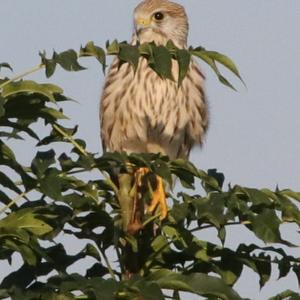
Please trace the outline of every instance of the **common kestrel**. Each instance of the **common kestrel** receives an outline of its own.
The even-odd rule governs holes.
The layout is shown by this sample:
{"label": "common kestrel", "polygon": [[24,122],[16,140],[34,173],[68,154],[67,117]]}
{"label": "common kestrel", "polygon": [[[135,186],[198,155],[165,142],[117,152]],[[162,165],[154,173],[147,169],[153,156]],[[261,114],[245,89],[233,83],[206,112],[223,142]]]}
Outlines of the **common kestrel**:
{"label": "common kestrel", "polygon": [[[191,149],[194,144],[202,144],[204,136],[208,126],[208,109],[203,84],[204,78],[196,63],[192,60],[185,78],[180,86],[174,81],[167,79],[162,79],[148,64],[146,58],[140,58],[136,73],[130,64],[122,64],[119,68],[119,62],[117,57],[113,62],[107,75],[101,99],[101,107],[100,111],[102,144],[104,151],[124,151],[131,153],[159,152],[170,157],[170,159],[183,158],[188,158]],[[132,44],[149,42],[153,42],[157,45],[165,45],[170,39],[179,48],[187,48],[188,20],[184,7],[176,3],[166,0],[144,0],[134,9],[134,28]],[[161,179],[156,192],[158,195],[150,207],[150,211],[154,210],[159,201],[161,205],[163,219],[167,213]],[[178,63],[173,59],[172,66],[173,78],[178,78]]]}

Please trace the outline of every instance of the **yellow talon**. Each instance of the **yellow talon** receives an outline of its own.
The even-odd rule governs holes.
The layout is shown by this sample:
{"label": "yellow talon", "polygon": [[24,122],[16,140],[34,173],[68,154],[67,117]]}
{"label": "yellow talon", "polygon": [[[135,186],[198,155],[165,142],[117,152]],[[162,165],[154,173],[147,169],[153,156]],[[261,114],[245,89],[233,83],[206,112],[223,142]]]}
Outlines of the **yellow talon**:
{"label": "yellow talon", "polygon": [[152,198],[151,202],[147,210],[148,210],[149,213],[153,213],[157,206],[159,205],[160,207],[161,212],[160,213],[160,219],[162,220],[166,218],[167,217],[168,209],[166,202],[166,197],[162,178],[158,176],[156,176],[157,184],[157,186],[155,190],[153,191]]}
{"label": "yellow talon", "polygon": [[[151,202],[146,211],[152,214],[159,204],[160,208],[160,211],[161,209],[160,216],[161,221],[167,217],[168,209],[166,201],[166,196],[164,188],[163,180],[160,176],[156,176],[157,185],[155,189],[152,194],[152,197]],[[142,177],[151,171],[147,168],[141,168],[137,170],[135,174],[136,178],[136,182],[138,186],[141,186],[142,182]]]}

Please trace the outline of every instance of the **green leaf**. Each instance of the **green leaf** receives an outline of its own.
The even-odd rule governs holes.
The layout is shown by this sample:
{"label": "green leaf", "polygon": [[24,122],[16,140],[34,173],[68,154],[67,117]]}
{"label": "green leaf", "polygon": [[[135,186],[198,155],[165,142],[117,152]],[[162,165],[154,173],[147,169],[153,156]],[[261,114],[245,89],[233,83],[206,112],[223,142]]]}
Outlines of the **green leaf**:
{"label": "green leaf", "polygon": [[49,78],[54,74],[56,68],[56,64],[57,64],[54,58],[52,59],[47,59],[46,56],[46,52],[44,51],[45,52],[40,52],[39,54],[41,58],[42,62],[45,66],[45,69],[46,77]]}
{"label": "green leaf", "polygon": [[177,60],[179,67],[178,82],[178,86],[180,86],[186,75],[189,69],[190,64],[191,60],[191,55],[189,51],[185,49],[177,49],[177,53],[176,54]]}
{"label": "green leaf", "polygon": [[225,226],[223,226],[219,229],[218,230],[218,237],[221,241],[223,245],[224,245],[226,237],[226,230]]}
{"label": "green leaf", "polygon": [[268,299],[269,300],[300,300],[300,294],[290,290],[287,290],[275,296]]}
{"label": "green leaf", "polygon": [[46,116],[46,120],[48,116],[49,117],[50,117],[54,119],[54,120],[63,119],[70,119],[64,115],[61,111],[60,111],[52,108],[46,107],[48,108],[43,108],[40,110],[41,114],[41,115]]}
{"label": "green leaf", "polygon": [[[61,142],[70,143],[70,141],[68,140],[63,136],[55,129],[52,129],[51,133],[43,139],[37,144],[37,146],[48,145],[55,142]],[[77,131],[78,126],[76,126],[73,128],[67,128],[60,125],[56,125],[69,136],[74,136]]]}
{"label": "green leaf", "polygon": [[22,192],[15,184],[11,179],[2,172],[0,170],[0,184],[5,187],[10,189],[11,190],[17,193],[17,194],[21,194]]}
{"label": "green leaf", "polygon": [[171,187],[173,183],[172,176],[169,166],[164,161],[160,160],[157,160],[153,165],[153,171],[158,175],[164,179],[164,180],[168,182]]}
{"label": "green leaf", "polygon": [[16,158],[13,151],[3,142],[0,139],[0,153],[2,157],[2,158],[11,160],[15,161],[16,159]]}
{"label": "green leaf", "polygon": [[106,64],[106,57],[105,52],[102,48],[95,45],[94,42],[91,41],[87,43],[85,47],[81,47],[80,52],[80,56],[92,56],[96,58],[99,61],[103,68],[103,72],[105,70]]}
{"label": "green leaf", "polygon": [[244,83],[244,82],[234,62],[227,56],[218,52],[214,51],[205,51],[205,52],[208,56],[221,64],[227,68],[232,72]]}
{"label": "green leaf", "polygon": [[152,48],[153,44],[148,43],[144,43],[140,45],[139,46],[138,50],[139,48],[140,55],[145,56],[143,57],[149,58],[152,54]]}
{"label": "green leaf", "polygon": [[286,258],[284,257],[283,259],[278,262],[279,275],[279,279],[284,277],[288,275],[291,269],[291,265],[290,261]]}
{"label": "green leaf", "polygon": [[120,49],[120,48],[119,44],[117,40],[115,40],[110,44],[108,41],[106,46],[107,50],[107,54],[110,55],[117,55],[119,53]]}
{"label": "green leaf", "polygon": [[4,109],[5,100],[4,98],[0,96],[0,117],[1,119],[4,115],[5,117],[5,107]]}
{"label": "green leaf", "polygon": [[9,298],[8,290],[6,289],[0,289],[0,299],[4,299]]}
{"label": "green leaf", "polygon": [[30,209],[20,209],[16,212],[13,212],[8,216],[0,221],[0,227],[7,233],[14,233],[18,235],[18,230],[25,230],[37,236],[42,236],[52,231],[54,229],[45,222],[37,218],[36,214]]}
{"label": "green leaf", "polygon": [[7,97],[20,93],[36,93],[41,94],[48,98],[51,102],[55,102],[54,94],[58,94],[63,93],[63,90],[59,87],[55,85],[51,84],[39,84],[33,81],[27,80],[20,80],[22,81],[15,82],[11,82],[3,87],[2,94],[3,97]]}
{"label": "green leaf", "polygon": [[152,49],[152,55],[148,61],[149,66],[158,74],[161,78],[166,79],[174,80],[172,74],[172,62],[171,55],[168,50],[165,47],[161,46],[154,46],[153,44]]}
{"label": "green leaf", "polygon": [[168,41],[165,46],[167,49],[172,55],[172,56],[177,57],[177,50],[181,50],[182,49],[178,49],[175,44],[174,44],[172,40],[168,40]]}
{"label": "green leaf", "polygon": [[135,288],[137,288],[139,289],[139,293],[140,299],[147,300],[165,300],[165,299],[161,290],[158,285],[158,284],[144,280],[140,280],[132,286]]}
{"label": "green leaf", "polygon": [[253,217],[252,221],[251,226],[250,226],[255,234],[258,238],[263,240],[266,243],[281,243],[282,241],[279,229],[279,227],[281,223],[280,219],[278,218],[274,210],[270,209],[265,209],[258,215]]}
{"label": "green leaf", "polygon": [[300,192],[295,192],[289,189],[286,189],[279,192],[279,194],[281,194],[290,198],[296,200],[300,202]]}
{"label": "green leaf", "polygon": [[191,163],[184,159],[177,159],[171,162],[171,172],[177,176],[180,180],[182,185],[187,188],[194,188],[194,177],[196,176],[198,177],[199,172],[195,166]]}
{"label": "green leaf", "polygon": [[25,289],[35,278],[36,280],[34,268],[31,266],[27,264],[23,264],[18,270],[13,272],[6,277],[4,279],[1,284],[1,287],[8,288],[6,289],[11,288],[14,286],[18,287],[20,289]]}
{"label": "green leaf", "polygon": [[138,66],[139,60],[139,51],[137,47],[129,44],[123,43],[119,45],[120,49],[118,55],[119,59],[122,61],[130,63],[133,67],[135,71],[136,70]]}
{"label": "green leaf", "polygon": [[226,224],[226,220],[224,212],[225,204],[225,199],[224,195],[215,193],[210,193],[207,198],[202,198],[198,197],[193,200],[193,203],[197,209],[197,216],[199,220],[205,223],[207,222],[214,225],[217,228],[221,229],[222,225]]}
{"label": "green leaf", "polygon": [[204,296],[215,296],[221,299],[226,300],[241,300],[242,298],[222,280],[220,278],[214,277],[201,273],[194,273],[186,275],[180,273],[176,273],[166,269],[162,269],[148,276],[148,280],[152,281],[157,282],[161,289],[168,289],[189,292],[199,295]]}
{"label": "green leaf", "polygon": [[87,69],[85,68],[78,63],[78,57],[76,52],[72,49],[65,51],[58,54],[56,53],[54,53],[53,58],[62,68],[68,71],[79,71]]}
{"label": "green leaf", "polygon": [[271,200],[267,194],[262,191],[256,189],[248,188],[243,188],[243,190],[247,195],[248,196],[250,201],[253,203],[253,207],[260,206],[266,207],[267,208],[272,206],[273,205],[273,201]]}
{"label": "green leaf", "polygon": [[[5,205],[11,204],[11,200],[12,201],[4,192],[0,190],[0,202]],[[15,204],[9,207],[11,208],[9,209],[13,209],[13,210],[17,208],[17,206]]]}
{"label": "green leaf", "polygon": [[93,257],[99,261],[101,261],[101,258],[98,250],[95,246],[91,244],[87,244],[84,250],[84,251],[86,254],[87,255]]}
{"label": "green leaf", "polygon": [[280,194],[279,195],[279,201],[281,206],[282,214],[282,220],[288,222],[295,222],[300,225],[300,213],[299,209],[296,204],[295,204],[288,198],[287,197]]}
{"label": "green leaf", "polygon": [[243,264],[241,261],[237,260],[235,255],[230,253],[230,255],[228,255],[225,250],[224,253],[221,258],[221,262],[214,262],[217,267],[217,273],[221,275],[222,279],[230,286],[232,286],[239,278],[243,270]]}
{"label": "green leaf", "polygon": [[[7,133],[7,136],[11,138],[19,139],[23,139],[22,137],[18,135],[18,133],[23,132],[27,133],[30,136],[35,139],[39,140],[39,138],[35,132],[30,128],[29,127],[32,122],[32,120],[17,119],[19,120],[15,123],[16,122],[6,121],[2,122],[2,124],[1,125],[5,127],[9,127],[13,128],[13,131],[11,133]],[[2,132],[4,133],[1,133],[0,134],[3,134],[4,137],[6,133]]]}
{"label": "green leaf", "polygon": [[187,203],[179,203],[181,204],[175,203],[172,208],[170,212],[170,214],[174,219],[176,223],[183,221],[186,218],[190,211],[189,206]]}
{"label": "green leaf", "polygon": [[0,70],[1,72],[1,68],[7,68],[11,70],[12,71],[13,71],[12,67],[7,63],[0,63]]}
{"label": "green leaf", "polygon": [[209,65],[213,70],[217,76],[220,82],[225,85],[229,87],[234,90],[236,90],[230,82],[223,76],[221,74],[215,62],[215,60],[208,55],[207,55],[205,50],[198,50],[196,49],[191,51],[192,55],[199,57],[201,59]]}
{"label": "green leaf", "polygon": [[62,191],[63,187],[66,182],[63,177],[59,177],[59,171],[55,169],[52,169],[52,170],[43,176],[40,181],[40,189],[42,193],[53,199],[59,201],[62,196]]}
{"label": "green leaf", "polygon": [[260,253],[258,256],[259,258],[255,263],[257,270],[258,273],[260,277],[260,279],[259,283],[261,288],[268,282],[271,276],[272,267],[271,264],[271,260],[270,256],[263,254],[265,253]]}
{"label": "green leaf", "polygon": [[31,266],[35,266],[37,263],[37,259],[36,255],[32,249],[26,245],[24,244],[23,244],[18,247],[18,250],[22,256],[23,260],[28,264]]}
{"label": "green leaf", "polygon": [[222,188],[225,180],[225,178],[224,174],[217,171],[217,169],[210,169],[207,171],[207,175],[214,178],[218,183],[219,187]]}
{"label": "green leaf", "polygon": [[45,176],[45,172],[49,167],[51,165],[55,163],[55,154],[54,150],[48,150],[50,151],[41,152],[37,152],[36,156],[32,162],[31,167],[32,171],[39,177],[41,177]]}

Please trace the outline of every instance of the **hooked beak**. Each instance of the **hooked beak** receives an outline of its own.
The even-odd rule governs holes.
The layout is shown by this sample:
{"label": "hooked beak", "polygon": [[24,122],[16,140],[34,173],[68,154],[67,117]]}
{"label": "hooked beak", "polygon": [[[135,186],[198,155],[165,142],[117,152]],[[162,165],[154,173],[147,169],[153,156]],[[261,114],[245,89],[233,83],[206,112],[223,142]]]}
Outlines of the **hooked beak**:
{"label": "hooked beak", "polygon": [[139,32],[144,29],[150,26],[151,24],[151,19],[146,19],[140,18],[136,20],[136,25],[135,23],[136,31]]}

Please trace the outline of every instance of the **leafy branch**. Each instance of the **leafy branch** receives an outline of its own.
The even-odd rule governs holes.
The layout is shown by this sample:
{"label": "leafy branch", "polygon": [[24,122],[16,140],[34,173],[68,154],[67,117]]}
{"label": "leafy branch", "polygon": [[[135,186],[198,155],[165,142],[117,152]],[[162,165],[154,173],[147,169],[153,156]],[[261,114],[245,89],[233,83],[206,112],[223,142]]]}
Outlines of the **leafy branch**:
{"label": "leafy branch", "polygon": [[0,89],[41,69],[45,68],[47,78],[51,77],[54,73],[57,65],[60,65],[65,71],[80,71],[86,69],[77,61],[81,57],[95,57],[102,66],[104,72],[106,68],[106,56],[112,55],[117,56],[121,63],[129,63],[136,71],[139,60],[142,57],[148,60],[149,65],[158,75],[164,79],[168,79],[173,80],[172,71],[172,60],[176,60],[178,64],[179,70],[177,81],[180,86],[188,71],[192,56],[199,58],[209,65],[217,76],[221,83],[235,90],[233,86],[221,73],[218,68],[217,63],[221,64],[235,75],[244,83],[244,82],[234,62],[227,56],[215,51],[208,51],[201,47],[185,49],[178,49],[171,40],[164,46],[158,46],[153,43],[149,43],[133,45],[124,42],[120,43],[116,40],[111,43],[107,42],[106,46],[106,50],[96,45],[92,42],[89,42],[77,52],[72,49],[59,53],[54,52],[51,59],[47,59],[45,51],[40,53],[41,63],[37,66],[29,70],[24,72],[9,80],[5,81],[0,85]]}
{"label": "leafy branch", "polygon": [[[28,75],[44,67],[47,78],[54,74],[57,65],[68,71],[77,71],[86,69],[77,62],[82,56],[94,56],[105,71],[107,55],[116,55],[122,63],[129,63],[136,70],[140,57],[147,59],[150,67],[163,78],[171,80],[170,62],[177,61],[180,69],[177,81],[179,86],[184,79],[192,56],[198,57],[210,65],[223,84],[232,86],[219,71],[217,64],[223,65],[240,79],[240,75],[232,61],[226,56],[200,48],[178,49],[170,42],[164,47],[152,44],[133,45],[115,42],[107,44],[105,50],[90,42],[78,52],[71,50],[60,53],[54,52],[52,58],[46,58],[45,52],[41,54],[42,64],[15,77],[0,79],[0,166],[9,172],[0,171],[0,201],[1,205],[0,236],[0,259],[9,262],[14,260],[13,253],[20,253],[24,265],[15,271],[7,274],[0,284],[0,299],[10,298],[18,300],[49,299],[143,299],[147,300],[180,299],[180,293],[185,291],[211,299],[237,300],[245,299],[234,291],[235,283],[242,277],[242,272],[246,266],[258,275],[261,288],[268,283],[274,268],[279,269],[279,278],[284,278],[291,273],[300,279],[300,258],[289,254],[296,246],[290,241],[284,239],[280,231],[282,224],[291,223],[300,228],[300,193],[286,189],[254,189],[237,185],[224,187],[225,176],[216,170],[203,171],[184,159],[172,160],[159,154],[147,154],[105,153],[102,157],[89,152],[85,141],[77,137],[77,126],[64,127],[60,121],[70,122],[61,108],[65,102],[70,100],[59,86],[22,79]],[[133,211],[129,209],[129,216],[125,216],[120,199],[121,181],[119,176],[126,176],[128,199],[136,192],[134,171],[146,166],[150,171],[143,182],[143,205],[147,205],[151,192],[151,176],[160,175],[171,188],[175,177],[186,191],[177,194],[171,189],[169,193],[169,204],[168,218],[160,220],[158,211],[148,215],[141,208],[139,229],[129,232],[124,224],[124,216],[132,222]],[[236,250],[226,245],[226,240],[232,233],[231,226],[243,226],[256,237],[258,244],[268,244],[263,247],[253,244],[240,244]],[[20,163],[11,140],[29,140],[35,141],[38,152],[32,151],[31,163],[27,166]],[[57,237],[70,234],[75,240],[87,243],[83,249],[71,255]],[[85,274],[70,274],[68,268],[78,261],[89,257],[94,262],[84,270]],[[212,227],[217,231],[220,246],[199,238],[198,232]],[[270,299],[298,299],[298,292],[286,291]],[[117,260],[113,263],[107,254],[110,249],[115,249]],[[195,195],[194,189],[197,182],[204,188]],[[35,123],[44,126],[42,131],[36,132]],[[173,291],[173,296],[163,295],[166,289]],[[106,176],[95,176],[90,173],[95,170]],[[0,67],[11,67],[5,63],[1,63]],[[11,193],[19,195],[12,199]],[[27,201],[18,201],[25,197]],[[57,143],[64,147],[56,147]]]}

